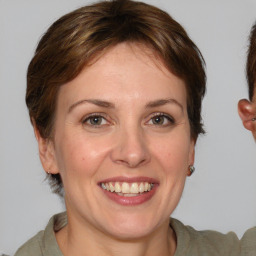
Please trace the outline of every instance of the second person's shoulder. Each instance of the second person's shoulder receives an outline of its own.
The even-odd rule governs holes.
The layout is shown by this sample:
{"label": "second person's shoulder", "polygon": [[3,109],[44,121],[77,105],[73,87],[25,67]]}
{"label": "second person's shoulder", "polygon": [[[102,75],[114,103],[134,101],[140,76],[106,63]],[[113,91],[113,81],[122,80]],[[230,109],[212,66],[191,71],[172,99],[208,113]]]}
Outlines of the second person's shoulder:
{"label": "second person's shoulder", "polygon": [[241,240],[241,256],[255,256],[256,254],[256,227],[253,227],[245,232]]}

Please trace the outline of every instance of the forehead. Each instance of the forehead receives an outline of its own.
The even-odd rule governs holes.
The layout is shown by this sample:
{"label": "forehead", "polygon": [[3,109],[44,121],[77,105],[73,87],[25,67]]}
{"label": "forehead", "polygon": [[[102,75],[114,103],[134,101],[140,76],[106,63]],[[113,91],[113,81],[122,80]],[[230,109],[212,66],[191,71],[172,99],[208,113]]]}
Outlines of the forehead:
{"label": "forehead", "polygon": [[79,97],[94,97],[113,98],[128,97],[133,98],[144,96],[145,99],[153,96],[162,98],[166,94],[177,97],[182,101],[186,92],[185,86],[183,81],[168,70],[154,51],[143,45],[127,43],[122,43],[112,48],[85,67],[77,77],[68,83],[61,87],[60,96],[67,94],[72,98],[73,96],[77,101]]}
{"label": "forehead", "polygon": [[110,63],[113,65],[115,64],[120,67],[126,63],[124,62],[132,61],[141,62],[141,64],[145,64],[153,70],[157,69],[167,76],[171,73],[173,76],[173,72],[168,67],[168,63],[166,63],[160,53],[153,49],[153,47],[143,42],[132,42],[126,41],[128,42],[119,43],[116,45],[110,46],[104,50],[98,53],[89,60],[87,65],[84,68],[84,70],[87,70],[95,68],[95,66],[103,66]]}

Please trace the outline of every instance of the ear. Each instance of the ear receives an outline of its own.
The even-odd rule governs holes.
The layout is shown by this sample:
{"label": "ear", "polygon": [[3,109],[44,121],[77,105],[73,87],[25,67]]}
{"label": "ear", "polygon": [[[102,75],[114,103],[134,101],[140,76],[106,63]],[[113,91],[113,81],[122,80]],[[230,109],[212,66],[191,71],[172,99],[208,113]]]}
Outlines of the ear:
{"label": "ear", "polygon": [[256,116],[256,104],[249,101],[245,99],[243,99],[238,102],[238,112],[241,119],[245,128],[253,132],[255,132],[256,130],[256,121],[254,120],[253,120]]}
{"label": "ear", "polygon": [[59,173],[57,166],[55,155],[54,144],[52,140],[43,138],[40,133],[36,126],[34,124],[34,132],[38,143],[39,155],[42,165],[46,173],[52,174],[56,174]]}
{"label": "ear", "polygon": [[191,140],[190,148],[189,157],[189,165],[194,165],[195,153],[195,140],[193,140],[195,139]]}

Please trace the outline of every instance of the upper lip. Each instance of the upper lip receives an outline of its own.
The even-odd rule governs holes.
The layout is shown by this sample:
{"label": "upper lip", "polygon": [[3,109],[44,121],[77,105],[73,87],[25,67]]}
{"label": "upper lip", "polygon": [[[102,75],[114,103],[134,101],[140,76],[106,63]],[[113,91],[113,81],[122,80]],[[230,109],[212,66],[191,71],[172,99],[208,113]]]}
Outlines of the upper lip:
{"label": "upper lip", "polygon": [[145,182],[157,184],[159,183],[159,181],[153,178],[144,176],[133,177],[117,176],[115,177],[113,177],[105,179],[100,181],[99,184],[103,183],[114,182],[125,182],[129,183],[138,182]]}

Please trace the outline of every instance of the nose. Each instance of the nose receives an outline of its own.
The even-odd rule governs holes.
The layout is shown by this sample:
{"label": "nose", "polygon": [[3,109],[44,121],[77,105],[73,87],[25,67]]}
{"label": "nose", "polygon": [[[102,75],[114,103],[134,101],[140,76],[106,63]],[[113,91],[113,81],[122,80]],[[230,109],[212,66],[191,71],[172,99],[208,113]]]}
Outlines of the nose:
{"label": "nose", "polygon": [[142,166],[150,161],[150,153],[146,141],[145,136],[139,127],[135,128],[126,129],[119,131],[115,138],[116,143],[114,145],[111,155],[112,160],[116,163],[124,165],[130,168],[134,168]]}

